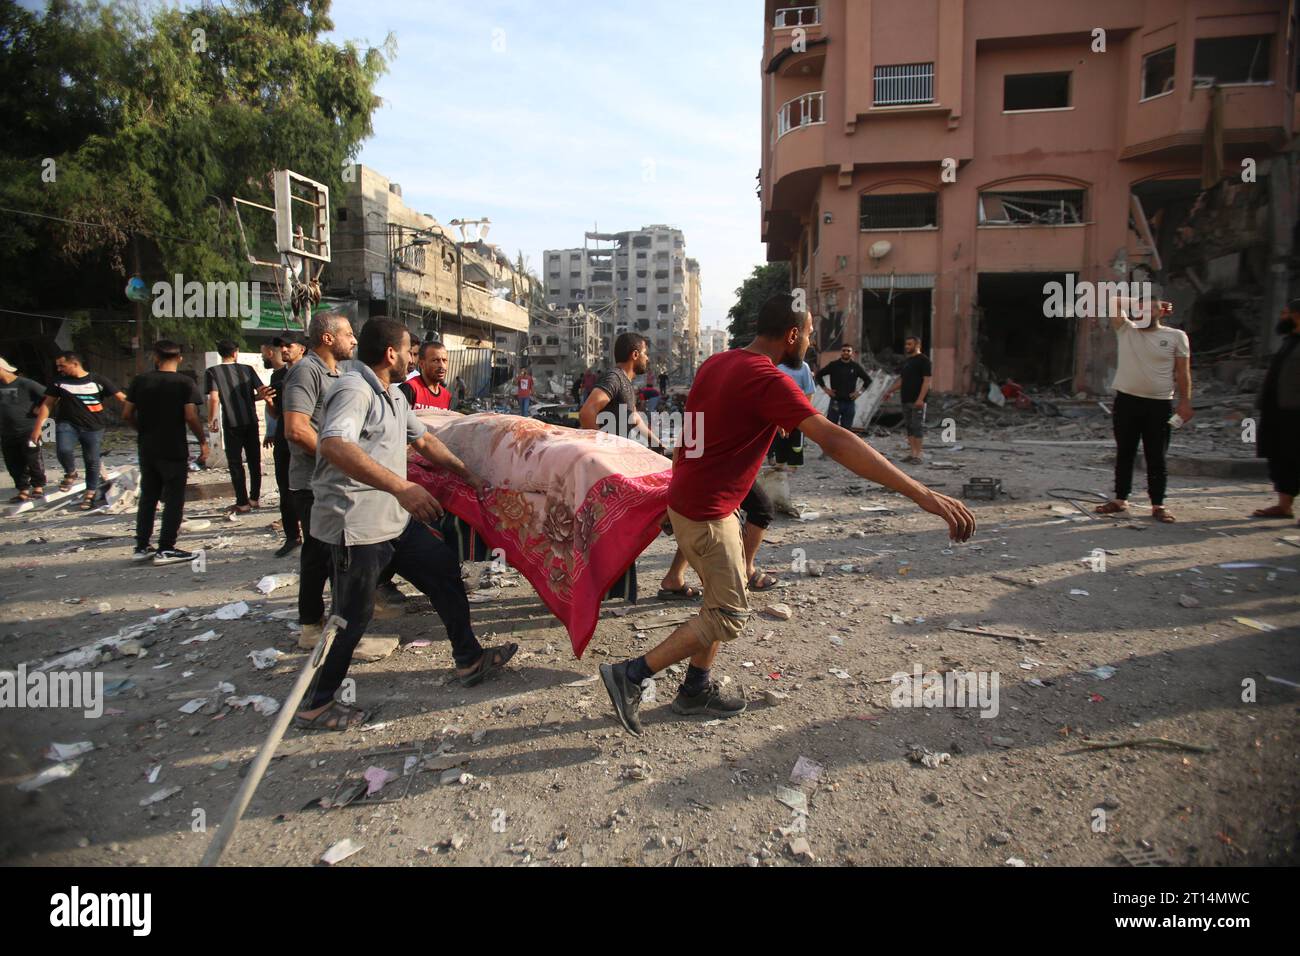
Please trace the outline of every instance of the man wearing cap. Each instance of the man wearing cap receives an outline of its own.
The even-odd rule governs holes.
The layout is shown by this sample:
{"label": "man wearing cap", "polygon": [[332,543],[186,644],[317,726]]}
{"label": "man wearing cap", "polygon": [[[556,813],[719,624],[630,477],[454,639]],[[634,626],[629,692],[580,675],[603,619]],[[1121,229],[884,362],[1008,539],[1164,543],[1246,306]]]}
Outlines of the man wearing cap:
{"label": "man wearing cap", "polygon": [[18,375],[18,369],[6,360],[0,357],[0,446],[7,469],[15,484],[16,494],[10,501],[16,503],[42,497],[44,493],[45,476],[39,440],[33,437],[34,408],[44,400],[45,388],[33,380]]}
{"label": "man wearing cap", "polygon": [[291,454],[286,429],[281,423],[282,413],[281,408],[284,383],[289,371],[304,356],[306,349],[305,339],[297,333],[289,332],[272,340],[278,363],[271,375],[266,405],[268,423],[267,434],[272,448],[276,483],[279,494],[279,506],[285,541],[276,552],[276,557],[285,557],[301,545],[302,540],[300,522],[295,509],[289,478]]}

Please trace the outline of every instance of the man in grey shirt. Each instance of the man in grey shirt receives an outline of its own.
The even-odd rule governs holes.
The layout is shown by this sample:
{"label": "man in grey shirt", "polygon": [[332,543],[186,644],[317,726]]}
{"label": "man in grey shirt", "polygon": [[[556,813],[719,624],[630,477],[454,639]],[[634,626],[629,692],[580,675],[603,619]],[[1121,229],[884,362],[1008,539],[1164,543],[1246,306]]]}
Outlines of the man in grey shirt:
{"label": "man in grey shirt", "polygon": [[351,368],[350,358],[357,343],[348,318],[337,312],[322,312],[312,317],[308,327],[309,352],[290,369],[283,382],[282,423],[290,448],[289,485],[295,510],[302,524],[302,539],[298,607],[302,630],[298,644],[305,649],[314,647],[320,636],[325,608],[323,587],[332,574],[330,548],[313,534],[311,519],[313,505],[312,480],[316,464],[317,436],[322,423],[326,398],[343,373]]}
{"label": "man in grey shirt", "polygon": [[404,324],[378,317],[367,322],[359,335],[357,368],[341,377],[327,398],[319,438],[319,454],[312,484],[315,500],[311,521],[314,535],[331,546],[334,569],[334,612],[348,623],[333,643],[296,722],[315,729],[343,730],[365,722],[369,713],[333,699],[348,670],[351,657],[373,616],[376,584],[386,569],[392,568],[427,596],[445,626],[461,684],[472,687],[507,664],[519,647],[514,643],[484,650],[474,635],[458,559],[434,525],[443,515],[442,508],[424,487],[406,479],[408,445],[436,466],[456,474],[482,495],[487,486],[423,426],[397,385],[405,379],[409,363],[410,336]]}

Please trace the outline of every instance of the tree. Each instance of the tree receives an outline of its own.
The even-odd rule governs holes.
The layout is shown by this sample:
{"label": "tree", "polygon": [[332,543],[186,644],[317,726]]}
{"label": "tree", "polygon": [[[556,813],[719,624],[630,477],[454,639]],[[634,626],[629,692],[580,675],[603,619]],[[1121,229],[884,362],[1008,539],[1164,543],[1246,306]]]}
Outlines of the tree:
{"label": "tree", "polygon": [[736,291],[737,301],[728,312],[730,340],[730,348],[746,346],[754,338],[758,314],[762,306],[772,295],[790,291],[790,272],[788,263],[779,262],[756,266],[750,275]]}
{"label": "tree", "polygon": [[[372,90],[394,52],[391,36],[382,50],[329,42],[329,0],[240,0],[183,9],[130,2],[50,0],[43,15],[0,0],[0,207],[0,227],[8,262],[0,281],[0,299],[21,308],[127,312],[126,279],[138,272],[148,285],[175,275],[202,282],[248,281],[250,271],[230,203],[233,194],[270,205],[272,169],[288,168],[340,190],[343,167],[372,132],[371,115],[380,102]],[[239,318],[149,319],[149,333],[174,336],[198,345],[239,333]]]}

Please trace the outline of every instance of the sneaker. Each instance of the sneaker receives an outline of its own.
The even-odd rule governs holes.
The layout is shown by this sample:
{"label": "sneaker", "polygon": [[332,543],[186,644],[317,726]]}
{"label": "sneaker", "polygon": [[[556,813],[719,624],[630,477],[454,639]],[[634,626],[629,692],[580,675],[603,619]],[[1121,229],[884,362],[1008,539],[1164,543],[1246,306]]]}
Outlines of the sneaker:
{"label": "sneaker", "polygon": [[628,665],[624,662],[612,665],[604,664],[599,666],[600,675],[609,694],[619,721],[630,733],[639,736],[643,730],[639,718],[639,709],[641,701],[641,688],[630,681],[626,673]]}
{"label": "sneaker", "polygon": [[306,650],[310,650],[315,648],[321,639],[323,628],[322,624],[319,623],[315,624],[303,624],[297,642],[298,649]]}
{"label": "sneaker", "polygon": [[147,547],[137,547],[133,552],[131,559],[134,562],[141,562],[152,559],[158,551],[155,548],[146,546]]}
{"label": "sneaker", "polygon": [[301,545],[301,539],[288,539],[275,553],[276,558],[282,558],[290,554]]}
{"label": "sneaker", "polygon": [[719,684],[715,681],[711,681],[707,687],[695,695],[691,695],[680,689],[672,705],[673,712],[682,715],[692,716],[699,715],[709,715],[722,718],[728,718],[738,715],[746,710],[747,704],[743,697],[724,697]]}
{"label": "sneaker", "polygon": [[152,563],[156,566],[180,563],[187,563],[193,560],[195,555],[190,552],[173,548],[173,549],[158,551],[154,554]]}

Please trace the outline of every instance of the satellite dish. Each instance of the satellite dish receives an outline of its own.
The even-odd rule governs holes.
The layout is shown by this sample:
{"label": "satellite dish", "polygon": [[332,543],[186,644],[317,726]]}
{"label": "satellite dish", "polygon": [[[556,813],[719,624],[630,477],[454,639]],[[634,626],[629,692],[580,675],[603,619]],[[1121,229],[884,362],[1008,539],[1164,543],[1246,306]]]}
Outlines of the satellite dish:
{"label": "satellite dish", "polygon": [[869,254],[872,259],[883,259],[892,249],[892,244],[886,240],[879,240],[871,245],[869,249]]}

